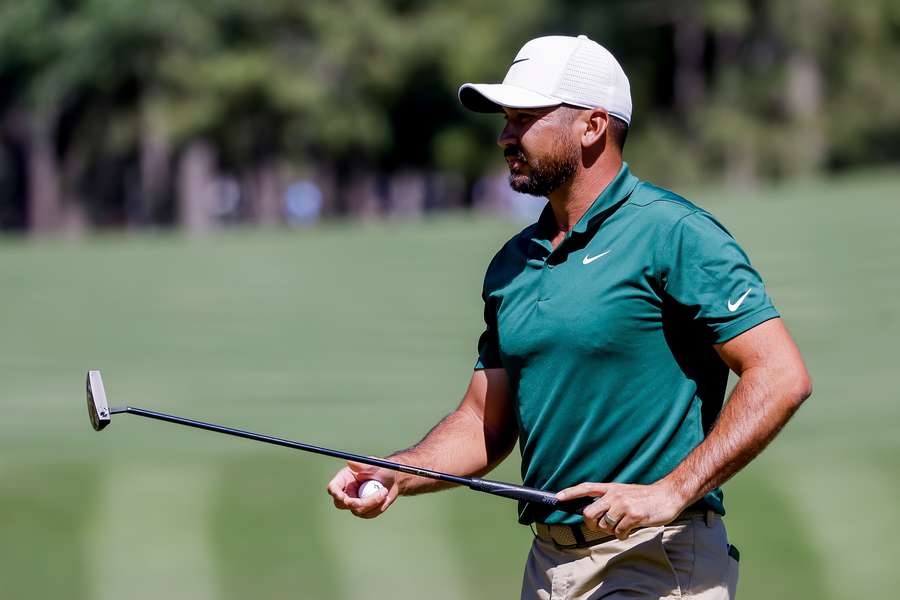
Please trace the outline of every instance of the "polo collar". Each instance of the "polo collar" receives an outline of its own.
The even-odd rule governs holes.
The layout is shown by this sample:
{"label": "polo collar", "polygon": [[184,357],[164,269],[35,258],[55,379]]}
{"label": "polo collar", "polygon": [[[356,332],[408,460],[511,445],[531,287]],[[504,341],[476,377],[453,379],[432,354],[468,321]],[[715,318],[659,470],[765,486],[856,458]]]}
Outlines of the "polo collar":
{"label": "polo collar", "polygon": [[[637,177],[630,172],[627,163],[623,162],[622,166],[614,179],[609,183],[567,235],[567,238],[576,233],[581,234],[586,232],[591,226],[596,218],[605,216],[606,211],[628,198],[640,181]],[[558,226],[549,201],[544,208],[538,220],[537,239],[549,231],[556,231]]]}

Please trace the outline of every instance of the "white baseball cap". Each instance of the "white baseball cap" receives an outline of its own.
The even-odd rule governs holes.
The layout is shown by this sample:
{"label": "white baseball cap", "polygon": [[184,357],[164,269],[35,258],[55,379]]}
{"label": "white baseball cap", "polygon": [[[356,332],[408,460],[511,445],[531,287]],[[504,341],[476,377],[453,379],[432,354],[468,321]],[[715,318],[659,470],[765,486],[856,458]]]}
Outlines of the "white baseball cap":
{"label": "white baseball cap", "polygon": [[464,106],[476,112],[501,112],[503,108],[535,108],[556,106],[566,104],[586,108],[601,108],[630,124],[632,109],[629,81],[618,61],[608,50],[583,34],[576,37],[562,36],[549,36],[532,39],[523,46],[513,61],[502,83],[498,84],[466,83],[459,88],[458,96]]}

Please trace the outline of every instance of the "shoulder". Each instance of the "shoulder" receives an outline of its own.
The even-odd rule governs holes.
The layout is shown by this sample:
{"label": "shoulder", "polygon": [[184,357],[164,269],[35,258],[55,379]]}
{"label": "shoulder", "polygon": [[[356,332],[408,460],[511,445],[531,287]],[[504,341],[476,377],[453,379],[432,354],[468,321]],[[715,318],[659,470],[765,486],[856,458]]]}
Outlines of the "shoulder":
{"label": "shoulder", "polygon": [[516,273],[521,271],[527,259],[528,253],[528,247],[535,235],[538,225],[534,222],[509,239],[495,254],[488,265],[485,275],[484,284],[484,291],[488,292],[502,286],[512,278]]}
{"label": "shoulder", "polygon": [[690,201],[683,197],[669,190],[645,181],[641,181],[632,193],[627,205],[634,210],[640,211],[642,218],[647,218],[664,223],[672,224],[685,217],[702,210]]}
{"label": "shoulder", "polygon": [[729,235],[727,230],[711,213],[695,204],[689,200],[669,190],[642,180],[635,189],[626,206],[638,214],[642,222],[651,227],[659,234],[671,233],[676,229],[685,228],[700,233],[706,231],[718,233],[723,232]]}

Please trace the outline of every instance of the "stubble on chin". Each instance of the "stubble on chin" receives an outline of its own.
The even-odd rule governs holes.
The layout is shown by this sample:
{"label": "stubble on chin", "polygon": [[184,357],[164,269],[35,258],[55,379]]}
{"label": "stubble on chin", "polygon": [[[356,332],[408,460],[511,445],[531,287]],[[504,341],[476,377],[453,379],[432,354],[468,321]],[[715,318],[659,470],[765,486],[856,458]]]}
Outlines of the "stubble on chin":
{"label": "stubble on chin", "polygon": [[577,170],[580,157],[578,147],[560,140],[554,153],[540,160],[527,160],[521,150],[517,153],[528,166],[530,170],[529,174],[511,171],[508,179],[510,187],[517,192],[540,197],[545,197],[570,180]]}

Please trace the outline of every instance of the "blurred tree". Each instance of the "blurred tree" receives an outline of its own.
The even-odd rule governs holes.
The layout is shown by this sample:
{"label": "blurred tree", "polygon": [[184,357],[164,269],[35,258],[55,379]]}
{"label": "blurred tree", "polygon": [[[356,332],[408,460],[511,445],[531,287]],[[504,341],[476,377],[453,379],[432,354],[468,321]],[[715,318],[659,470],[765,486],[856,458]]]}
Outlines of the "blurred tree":
{"label": "blurred tree", "polygon": [[288,158],[310,163],[316,168],[342,171],[342,165],[355,162],[369,164],[390,146],[390,130],[384,98],[404,80],[404,51],[408,51],[400,23],[393,19],[383,2],[352,0],[300,3],[281,0],[255,4],[232,0],[204,4],[205,15],[214,32],[209,44],[192,52],[174,53],[164,58],[163,71],[167,90],[159,104],[176,140],[207,139],[218,149],[220,163],[240,173],[252,202],[247,215],[259,222],[274,223],[280,219],[283,190],[280,163]]}
{"label": "blurred tree", "polygon": [[[467,114],[456,102],[456,89],[462,81],[499,80],[521,42],[536,35],[586,33],[612,50],[630,74],[635,110],[628,157],[643,174],[665,182],[721,175],[732,181],[746,182],[900,159],[900,81],[887,72],[900,59],[900,0],[849,3],[841,0],[610,0],[601,6],[587,0],[518,0],[439,2],[435,0],[269,0],[255,4],[236,0],[47,0],[0,1],[0,224],[27,222],[34,231],[46,231],[81,222],[143,224],[178,221],[200,231],[212,225],[222,172],[241,184],[240,218],[272,224],[283,219],[284,176],[313,173],[327,193],[326,211],[339,214],[350,210],[385,211],[397,194],[458,195],[489,169],[503,167],[493,143],[501,124],[499,117]],[[456,178],[433,175],[434,170],[459,174]]]}
{"label": "blurred tree", "polygon": [[[51,231],[60,222],[62,205],[60,175],[55,142],[56,127],[64,98],[59,90],[54,76],[47,76],[47,72],[56,62],[62,50],[57,28],[49,26],[61,19],[61,12],[51,0],[37,0],[29,3],[4,2],[0,7],[0,107],[5,115],[3,121],[5,138],[20,148],[24,159],[26,173],[27,209],[26,221],[35,232]],[[44,35],[34,35],[39,30]]]}
{"label": "blurred tree", "polygon": [[[898,63],[900,2],[893,0],[853,3],[840,0],[762,0],[614,1],[605,3],[602,12],[585,0],[569,0],[556,4],[556,17],[550,20],[562,28],[571,22],[612,49],[624,64],[630,77],[635,104],[635,120],[630,143],[632,159],[640,159],[651,175],[662,180],[682,178],[700,170],[708,174],[721,173],[731,181],[751,183],[762,177],[778,177],[813,172],[825,166],[853,165],[900,158],[900,111],[900,86],[896,78],[884,77],[885,65]],[[861,105],[872,106],[873,110],[859,110]]]}
{"label": "blurred tree", "polygon": [[900,62],[900,0],[871,0],[867,2],[846,2],[831,0],[825,6],[829,27],[816,49],[823,68],[825,127],[829,154],[828,161],[832,166],[845,168],[862,164],[893,162],[900,160],[900,80],[893,74]]}
{"label": "blurred tree", "polygon": [[398,85],[389,99],[391,109],[392,143],[381,165],[388,169],[411,165],[421,168],[429,166],[462,174],[467,192],[464,203],[471,202],[470,192],[475,180],[484,174],[489,165],[502,165],[501,156],[494,143],[504,121],[497,115],[473,115],[461,107],[457,99],[457,89],[465,81],[497,81],[502,78],[511,60],[525,39],[539,34],[541,22],[551,3],[540,0],[525,2],[502,0],[486,4],[473,0],[453,3],[437,2],[420,3],[420,13],[405,15],[411,21],[407,27],[405,55],[409,76]]}
{"label": "blurred tree", "polygon": [[[0,44],[0,77],[9,93],[1,100],[11,114],[8,120],[27,152],[31,228],[40,231],[60,227],[63,208],[84,207],[99,221],[126,220],[144,224],[152,218],[167,180],[164,139],[166,130],[152,112],[154,94],[159,84],[161,59],[170,49],[195,43],[204,28],[179,2],[164,0],[149,5],[131,0],[90,0],[75,3],[40,0],[27,3],[5,2],[0,7]],[[128,162],[137,151],[141,155],[140,192],[125,184],[121,162]],[[96,193],[106,187],[110,195]]]}

